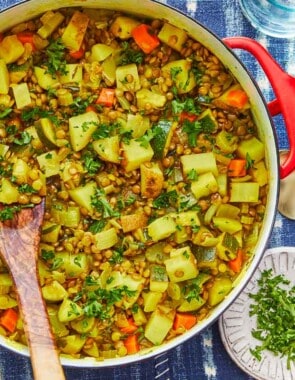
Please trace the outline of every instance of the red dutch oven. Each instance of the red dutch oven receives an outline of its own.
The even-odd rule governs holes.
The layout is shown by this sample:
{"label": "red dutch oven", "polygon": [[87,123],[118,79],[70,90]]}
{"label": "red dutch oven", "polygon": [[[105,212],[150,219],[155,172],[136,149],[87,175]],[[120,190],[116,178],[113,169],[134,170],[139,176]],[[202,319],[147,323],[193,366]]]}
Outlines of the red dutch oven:
{"label": "red dutch oven", "polygon": [[[126,364],[145,359],[164,352],[180,344],[194,336],[209,326],[223,313],[239,294],[248,282],[262,257],[272,229],[277,210],[280,179],[285,178],[295,167],[295,136],[293,122],[295,106],[295,79],[285,73],[264,48],[256,41],[243,37],[220,39],[213,33],[201,24],[177,10],[166,5],[149,0],[36,0],[28,0],[3,11],[0,15],[1,30],[6,30],[18,23],[33,18],[46,11],[67,7],[77,7],[100,8],[121,11],[140,16],[155,17],[168,20],[173,24],[184,29],[194,38],[199,41],[216,55],[233,74],[247,92],[252,106],[253,116],[257,124],[260,138],[266,145],[266,160],[269,172],[269,191],[265,216],[253,259],[238,277],[231,292],[223,302],[216,307],[209,316],[184,334],[175,338],[169,342],[144,352],[124,357],[99,361],[89,359],[61,358],[62,364],[79,367],[105,367]],[[276,99],[270,103],[266,103],[258,86],[233,51],[234,48],[243,49],[251,53],[258,61],[272,84]],[[290,151],[285,161],[280,166],[279,161],[279,153],[272,118],[280,112],[283,116],[289,137]],[[0,344],[21,354],[28,355],[30,351],[25,347],[0,336]]]}

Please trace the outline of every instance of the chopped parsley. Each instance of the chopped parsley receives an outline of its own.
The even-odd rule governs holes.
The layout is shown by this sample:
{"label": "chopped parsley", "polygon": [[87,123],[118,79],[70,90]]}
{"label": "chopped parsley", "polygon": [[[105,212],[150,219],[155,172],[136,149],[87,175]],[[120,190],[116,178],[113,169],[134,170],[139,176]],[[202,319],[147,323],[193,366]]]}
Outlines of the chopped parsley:
{"label": "chopped parsley", "polygon": [[96,189],[96,191],[95,195],[91,197],[91,204],[97,212],[101,213],[103,218],[118,217],[120,216],[120,213],[113,209],[106,197],[104,191],[100,189]]}
{"label": "chopped parsley", "polygon": [[132,63],[140,64],[143,62],[144,56],[143,52],[138,50],[135,50],[131,49],[129,44],[127,41],[123,41],[122,46],[123,49],[121,53],[119,61],[119,65],[126,65]]}
{"label": "chopped parsley", "polygon": [[67,74],[66,65],[67,63],[65,59],[65,49],[66,49],[61,39],[59,38],[57,39],[52,41],[46,49],[45,51],[46,55],[46,65],[47,69],[46,72],[50,74],[55,78],[57,73],[57,72],[62,75],[63,75]]}
{"label": "chopped parsley", "polygon": [[172,190],[172,191],[165,192],[161,194],[155,199],[154,198],[153,205],[154,207],[159,209],[163,208],[167,208],[171,206],[174,206],[178,198],[178,195],[176,190]]}
{"label": "chopped parsley", "polygon": [[257,281],[259,288],[256,294],[249,294],[249,297],[253,299],[254,303],[250,305],[249,316],[256,316],[256,328],[252,330],[252,335],[262,343],[249,351],[260,361],[263,358],[261,354],[263,350],[268,350],[272,352],[276,355],[287,356],[287,367],[290,368],[290,363],[295,360],[295,351],[294,347],[295,335],[295,286],[288,289],[290,282],[282,275],[273,275],[272,269],[262,271],[261,276]]}
{"label": "chopped parsley", "polygon": [[188,139],[188,143],[190,147],[196,147],[197,143],[197,138],[198,136],[201,132],[209,134],[213,132],[215,128],[215,124],[213,122],[210,117],[204,117],[203,119],[192,121],[185,119],[183,123],[183,131],[187,133]]}
{"label": "chopped parsley", "polygon": [[94,234],[95,234],[102,231],[106,225],[108,223],[103,219],[101,220],[96,220],[89,226],[88,231]]}
{"label": "chopped parsley", "polygon": [[15,138],[13,141],[14,144],[21,146],[27,145],[31,142],[32,138],[32,137],[28,132],[24,131],[25,132],[21,132],[21,134],[19,138]]}

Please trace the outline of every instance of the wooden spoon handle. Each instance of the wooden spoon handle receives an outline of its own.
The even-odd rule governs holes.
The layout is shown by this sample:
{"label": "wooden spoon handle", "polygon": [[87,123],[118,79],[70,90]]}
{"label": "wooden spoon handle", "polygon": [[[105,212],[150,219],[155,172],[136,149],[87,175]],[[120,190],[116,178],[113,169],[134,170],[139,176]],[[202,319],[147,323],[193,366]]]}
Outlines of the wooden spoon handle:
{"label": "wooden spoon handle", "polygon": [[30,350],[31,360],[35,380],[61,380],[65,379],[62,367],[59,360],[59,356],[56,348],[50,327],[45,307],[38,282],[37,277],[31,273],[29,278],[21,278],[15,279],[16,285],[18,288],[19,303],[24,323],[24,327]]}
{"label": "wooden spoon handle", "polygon": [[31,210],[27,209],[23,210],[15,216],[13,220],[8,223],[0,223],[0,248],[1,254],[9,268],[15,284],[17,292],[19,306],[24,323],[24,328],[30,351],[33,370],[35,380],[64,380],[65,378],[50,326],[37,275],[37,262],[38,250],[40,239],[40,228],[43,216],[43,205],[41,204]]}

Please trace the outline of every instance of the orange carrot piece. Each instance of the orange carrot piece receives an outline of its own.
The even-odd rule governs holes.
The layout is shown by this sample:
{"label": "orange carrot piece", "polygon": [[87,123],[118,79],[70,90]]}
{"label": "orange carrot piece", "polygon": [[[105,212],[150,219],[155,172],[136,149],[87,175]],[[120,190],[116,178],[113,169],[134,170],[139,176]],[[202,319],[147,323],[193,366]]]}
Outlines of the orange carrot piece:
{"label": "orange carrot piece", "polygon": [[246,166],[247,164],[245,159],[233,159],[229,162],[228,169],[228,176],[231,177],[242,177],[246,175],[247,171]]}
{"label": "orange carrot piece", "polygon": [[184,111],[182,112],[181,112],[180,116],[179,121],[182,122],[186,120],[191,121],[189,122],[193,122],[197,120],[197,116],[195,114]]}
{"label": "orange carrot piece", "polygon": [[96,104],[100,104],[105,106],[108,107],[112,106],[114,102],[115,96],[115,90],[111,88],[102,88],[102,89],[98,98],[96,101]]}
{"label": "orange carrot piece", "polygon": [[137,335],[133,334],[135,335],[129,335],[124,341],[124,346],[126,347],[128,355],[129,354],[134,354],[138,352],[139,350],[139,344]]}
{"label": "orange carrot piece", "polygon": [[14,309],[10,308],[8,309],[6,309],[0,318],[0,324],[7,330],[11,333],[12,333],[15,331],[17,323],[18,318],[18,314],[17,313]]}
{"label": "orange carrot piece", "polygon": [[85,111],[88,112],[97,112],[97,110],[95,106],[93,105],[89,105],[87,106]]}
{"label": "orange carrot piece", "polygon": [[140,24],[132,30],[131,34],[138,46],[147,54],[151,53],[158,45],[159,47],[160,41],[159,39],[153,32],[149,25],[144,24]]}
{"label": "orange carrot piece", "polygon": [[231,106],[238,108],[242,108],[246,105],[248,101],[248,97],[246,93],[241,89],[234,89],[230,91],[229,91],[226,98],[226,103]]}
{"label": "orange carrot piece", "polygon": [[85,48],[84,48],[83,44],[82,44],[79,50],[75,51],[70,51],[69,54],[72,58],[77,60],[82,58],[83,57],[85,52]]}
{"label": "orange carrot piece", "polygon": [[236,258],[233,259],[228,262],[228,264],[229,268],[235,272],[235,273],[239,273],[241,270],[243,262],[243,253],[242,249],[238,249],[237,255]]}
{"label": "orange carrot piece", "polygon": [[188,330],[194,326],[197,322],[197,318],[195,315],[187,313],[176,313],[174,320],[173,327],[174,330],[178,330],[180,328],[184,328],[187,330]]}
{"label": "orange carrot piece", "polygon": [[17,33],[17,37],[19,41],[23,44],[25,44],[27,43],[32,45],[32,49],[35,50],[36,50],[35,44],[34,41],[34,33],[33,33],[29,31],[25,31]]}
{"label": "orange carrot piece", "polygon": [[127,321],[128,323],[129,324],[125,326],[120,328],[120,331],[125,334],[131,334],[135,332],[138,328],[139,327],[135,325],[134,322],[133,318],[129,318]]}

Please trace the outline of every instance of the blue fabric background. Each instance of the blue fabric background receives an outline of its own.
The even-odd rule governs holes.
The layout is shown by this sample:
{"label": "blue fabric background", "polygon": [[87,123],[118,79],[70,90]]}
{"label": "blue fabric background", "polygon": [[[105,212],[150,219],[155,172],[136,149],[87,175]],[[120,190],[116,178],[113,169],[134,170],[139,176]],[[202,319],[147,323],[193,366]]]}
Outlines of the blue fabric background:
{"label": "blue fabric background", "polygon": [[[87,369],[65,368],[65,373],[68,380],[125,380],[129,379],[136,380],[152,379],[171,380],[223,380],[227,379],[240,380],[252,380],[249,376],[241,371],[230,358],[221,343],[217,322],[212,327],[181,345],[158,357],[140,363],[107,369]],[[295,39],[278,39],[266,36],[254,30],[241,13],[237,0],[162,0],[162,2],[179,9],[197,20],[213,31],[220,38],[231,36],[247,36],[255,39],[265,46],[285,70],[291,74],[295,75]],[[0,347],[0,380],[29,380],[33,379],[30,360]],[[288,220],[277,214],[272,235],[269,242],[269,247],[288,246],[295,246],[294,230],[295,222]],[[270,86],[258,64],[248,53],[237,51],[238,55],[249,69],[258,83],[266,99],[271,100],[273,95]],[[275,121],[280,149],[288,148],[288,141],[281,116],[276,116]],[[1,10],[19,2],[15,0],[0,0],[0,6]]]}

